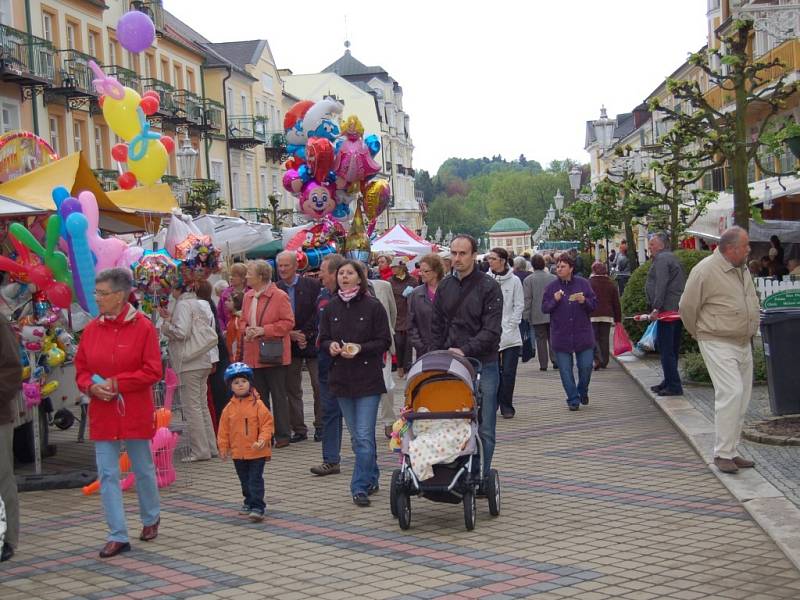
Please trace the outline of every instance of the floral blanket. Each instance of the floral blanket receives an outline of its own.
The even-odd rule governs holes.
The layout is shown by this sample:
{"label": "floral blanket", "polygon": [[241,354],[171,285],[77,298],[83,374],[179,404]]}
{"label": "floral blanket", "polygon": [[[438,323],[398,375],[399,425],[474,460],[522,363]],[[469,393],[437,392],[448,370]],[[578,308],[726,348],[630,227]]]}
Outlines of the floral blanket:
{"label": "floral blanket", "polygon": [[432,465],[454,461],[464,448],[471,437],[471,426],[469,421],[465,419],[444,419],[442,420],[415,420],[413,427],[415,437],[410,441],[408,446],[411,466],[421,481],[434,476]]}

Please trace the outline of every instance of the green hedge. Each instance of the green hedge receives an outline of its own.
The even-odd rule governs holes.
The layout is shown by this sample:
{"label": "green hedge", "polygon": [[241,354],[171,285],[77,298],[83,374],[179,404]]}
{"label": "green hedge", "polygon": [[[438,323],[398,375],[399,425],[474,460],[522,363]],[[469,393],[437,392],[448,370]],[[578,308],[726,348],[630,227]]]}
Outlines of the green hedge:
{"label": "green hedge", "polygon": [[583,266],[582,273],[578,273],[582,276],[586,278],[590,277],[591,273],[591,267],[594,261],[594,254],[586,252],[581,252],[580,255],[582,259]]}
{"label": "green hedge", "polygon": [[[645,284],[652,261],[648,260],[634,271],[630,277],[621,300],[621,304],[623,316],[627,317],[647,312],[647,304],[645,292]],[[686,250],[677,250],[675,255],[681,263],[687,276],[697,263],[711,253],[706,251]],[[624,324],[633,344],[641,337],[648,323],[625,320]],[[682,340],[680,352],[697,352],[698,348],[695,340],[684,330]]]}
{"label": "green hedge", "polygon": [[[689,352],[683,358],[681,368],[684,377],[687,381],[699,383],[711,383],[711,379],[708,372],[702,356],[699,352]],[[754,378],[756,383],[766,383],[767,379],[765,358],[763,346],[757,342],[754,346]]]}

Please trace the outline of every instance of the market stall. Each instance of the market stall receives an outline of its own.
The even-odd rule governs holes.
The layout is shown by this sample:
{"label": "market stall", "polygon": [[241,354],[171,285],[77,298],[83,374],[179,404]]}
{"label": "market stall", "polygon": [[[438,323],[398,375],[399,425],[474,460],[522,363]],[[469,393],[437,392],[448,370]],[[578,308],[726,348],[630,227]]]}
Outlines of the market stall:
{"label": "market stall", "polygon": [[437,251],[433,243],[428,242],[407,227],[401,224],[397,224],[376,239],[372,244],[372,249],[373,253],[384,253],[411,258],[431,253]]}

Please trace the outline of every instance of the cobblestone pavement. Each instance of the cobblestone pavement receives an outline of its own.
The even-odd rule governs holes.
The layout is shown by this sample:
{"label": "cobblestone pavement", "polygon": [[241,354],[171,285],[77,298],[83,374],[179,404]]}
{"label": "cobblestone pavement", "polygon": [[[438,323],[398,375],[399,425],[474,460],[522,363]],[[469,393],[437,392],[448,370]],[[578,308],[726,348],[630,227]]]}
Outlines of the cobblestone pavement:
{"label": "cobblestone pavement", "polygon": [[[759,443],[743,439],[741,446],[743,453],[756,462],[756,468],[761,474],[766,479],[796,505],[800,508],[800,446],[779,446]],[[684,390],[684,398],[710,422],[714,422],[714,391],[711,385],[685,385]],[[756,385],[753,389],[752,399],[745,418],[746,425],[774,416],[770,409],[768,389],[767,385]],[[655,354],[640,362],[649,367],[657,378],[661,377],[660,361]]]}
{"label": "cobblestone pavement", "polygon": [[[190,474],[164,492],[161,532],[153,543],[134,542],[132,552],[105,561],[96,557],[105,532],[98,496],[83,497],[78,489],[23,493],[22,544],[13,561],[0,566],[0,597],[4,600],[102,598],[329,598],[431,598],[652,599],[735,598],[764,599],[800,597],[800,573],[719,481],[658,408],[616,364],[593,375],[590,404],[577,412],[567,411],[557,371],[540,372],[534,362],[519,366],[516,419],[499,419],[495,465],[501,472],[503,499],[501,516],[492,518],[481,500],[476,530],[465,532],[462,507],[413,499],[411,530],[402,532],[388,510],[388,479],[397,459],[380,439],[381,488],[369,508],[354,507],[348,494],[352,455],[345,449],[342,474],[317,479],[307,469],[320,461],[320,445],[308,440],[276,451],[267,468],[267,520],[256,525],[238,516],[239,486],[232,465],[217,460],[189,465]],[[139,532],[134,493],[125,494],[131,532]]]}

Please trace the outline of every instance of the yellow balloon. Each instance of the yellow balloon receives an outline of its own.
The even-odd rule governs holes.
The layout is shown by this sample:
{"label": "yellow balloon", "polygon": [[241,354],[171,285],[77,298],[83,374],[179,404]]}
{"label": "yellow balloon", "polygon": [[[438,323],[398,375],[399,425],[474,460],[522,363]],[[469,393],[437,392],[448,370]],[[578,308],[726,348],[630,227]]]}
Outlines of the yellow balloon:
{"label": "yellow balloon", "polygon": [[31,372],[31,367],[29,366],[25,366],[22,370],[22,378],[23,380],[27,380],[30,376]]}
{"label": "yellow balloon", "polygon": [[41,388],[41,396],[44,398],[48,397],[51,394],[59,387],[59,382],[55,380],[47,383]]}
{"label": "yellow balloon", "polygon": [[141,101],[141,97],[138,92],[125,86],[125,94],[122,100],[115,100],[107,95],[104,97],[102,112],[107,123],[114,133],[126,141],[129,141],[140,133],[141,127],[137,110]]}
{"label": "yellow balloon", "polygon": [[128,163],[128,168],[136,177],[138,182],[143,185],[150,185],[158,181],[162,176],[166,170],[169,162],[169,156],[164,146],[157,140],[150,140],[147,147],[147,150],[141,159],[134,161],[129,158]]}
{"label": "yellow balloon", "polygon": [[64,363],[66,357],[66,353],[55,345],[46,353],[46,361],[47,365],[51,367],[55,367],[59,366]]}

